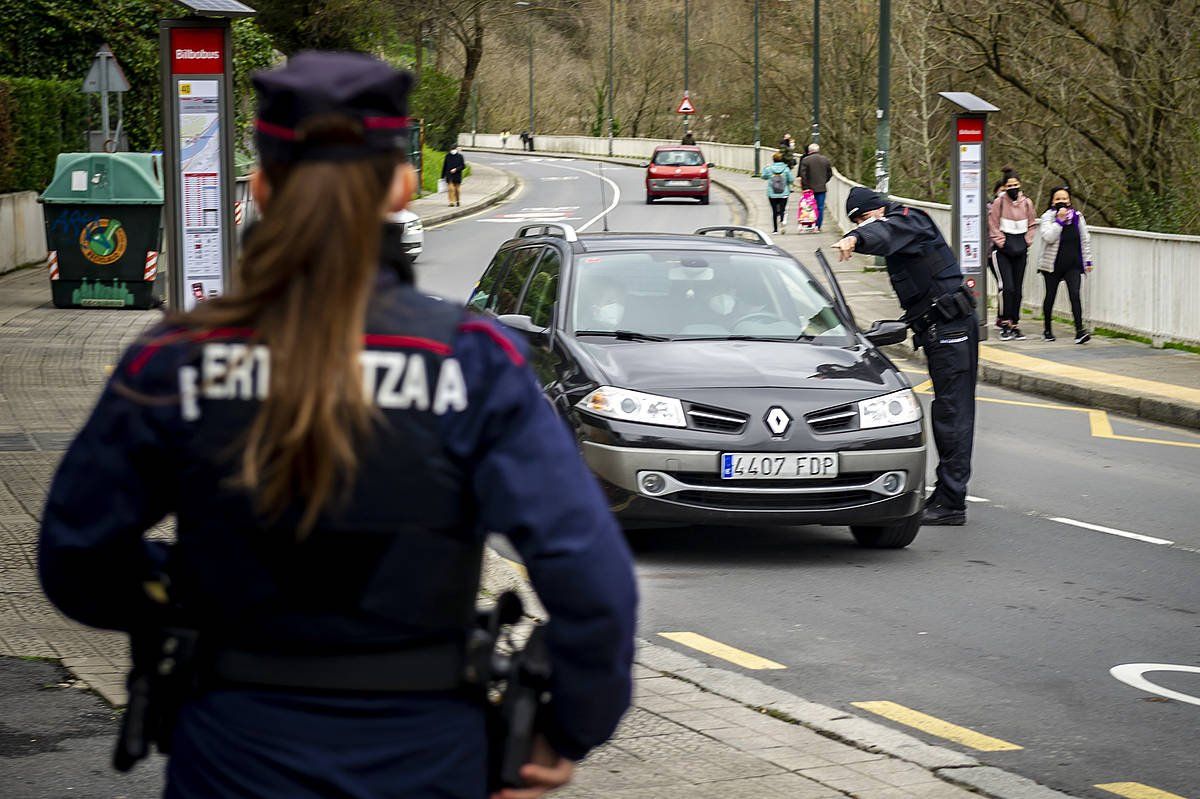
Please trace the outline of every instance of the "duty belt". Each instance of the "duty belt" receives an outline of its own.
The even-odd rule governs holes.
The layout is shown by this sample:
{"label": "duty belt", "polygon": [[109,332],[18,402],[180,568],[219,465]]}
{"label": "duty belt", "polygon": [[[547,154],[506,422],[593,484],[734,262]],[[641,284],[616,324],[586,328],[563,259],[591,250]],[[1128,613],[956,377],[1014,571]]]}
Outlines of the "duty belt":
{"label": "duty belt", "polygon": [[210,671],[220,683],[288,689],[326,691],[395,692],[448,691],[463,687],[464,646],[454,643],[422,645],[393,651],[315,654],[282,654],[223,649],[213,654]]}
{"label": "duty belt", "polygon": [[918,334],[923,333],[931,327],[938,324],[955,321],[969,317],[974,311],[973,299],[965,286],[960,286],[954,290],[933,299],[927,299],[905,314],[905,322]]}

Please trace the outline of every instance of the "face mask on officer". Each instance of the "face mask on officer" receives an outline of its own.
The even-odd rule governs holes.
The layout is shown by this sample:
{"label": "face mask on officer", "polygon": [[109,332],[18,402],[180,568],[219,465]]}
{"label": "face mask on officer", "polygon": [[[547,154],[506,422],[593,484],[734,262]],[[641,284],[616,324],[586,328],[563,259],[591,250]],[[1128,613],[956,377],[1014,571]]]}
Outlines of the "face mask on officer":
{"label": "face mask on officer", "polygon": [[883,218],[886,212],[884,208],[880,208],[865,212],[859,216],[855,226],[859,228]]}

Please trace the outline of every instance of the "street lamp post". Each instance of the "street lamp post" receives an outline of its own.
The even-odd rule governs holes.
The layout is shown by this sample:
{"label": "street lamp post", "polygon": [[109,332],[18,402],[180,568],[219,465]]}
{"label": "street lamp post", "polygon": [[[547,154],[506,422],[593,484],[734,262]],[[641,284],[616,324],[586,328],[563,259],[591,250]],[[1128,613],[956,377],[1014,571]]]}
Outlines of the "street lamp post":
{"label": "street lamp post", "polygon": [[761,173],[760,153],[761,141],[760,74],[760,0],[754,0],[754,110],[754,168],[756,176]]}
{"label": "street lamp post", "polygon": [[[535,114],[533,58],[533,29],[532,16],[528,17],[528,94],[529,98],[528,131],[531,138],[534,134]],[[514,5],[531,11],[534,4],[528,0],[517,0]]]}
{"label": "street lamp post", "polygon": [[608,112],[607,116],[608,130],[608,156],[613,157],[614,119],[614,39],[615,17],[615,0],[610,0],[609,38],[608,61]]}
{"label": "street lamp post", "polygon": [[890,53],[891,7],[890,0],[880,0],[879,47],[879,96],[877,113],[876,190],[886,194],[889,190],[889,171],[888,154],[890,139],[889,107],[890,103]]}
{"label": "street lamp post", "polygon": [[[685,97],[689,97],[689,22],[690,11],[689,0],[684,0],[684,68],[683,72],[684,84],[684,93]],[[684,113],[683,118],[685,136],[688,131],[689,125],[689,115]]]}
{"label": "street lamp post", "polygon": [[813,52],[812,75],[812,122],[811,143],[819,143],[820,131],[820,0],[813,0]]}

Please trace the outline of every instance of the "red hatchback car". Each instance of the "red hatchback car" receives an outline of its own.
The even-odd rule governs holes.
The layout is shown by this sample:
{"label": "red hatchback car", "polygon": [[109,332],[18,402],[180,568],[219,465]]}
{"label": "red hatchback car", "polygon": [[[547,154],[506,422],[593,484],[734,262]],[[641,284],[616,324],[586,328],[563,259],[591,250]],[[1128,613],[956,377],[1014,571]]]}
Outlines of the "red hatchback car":
{"label": "red hatchback car", "polygon": [[649,204],[662,197],[695,197],[703,204],[709,204],[709,169],[713,164],[705,162],[701,151],[697,146],[679,145],[664,145],[656,148],[651,160],[646,165],[646,203]]}

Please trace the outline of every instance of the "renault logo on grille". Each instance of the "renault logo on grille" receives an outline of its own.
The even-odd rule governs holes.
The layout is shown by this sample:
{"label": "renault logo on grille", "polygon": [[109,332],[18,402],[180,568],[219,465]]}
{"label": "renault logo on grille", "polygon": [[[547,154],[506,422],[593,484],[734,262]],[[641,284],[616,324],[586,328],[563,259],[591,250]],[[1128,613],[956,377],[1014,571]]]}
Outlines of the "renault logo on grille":
{"label": "renault logo on grille", "polygon": [[764,419],[764,421],[769,431],[776,437],[781,437],[786,433],[792,422],[792,417],[781,407],[775,406],[769,409]]}

